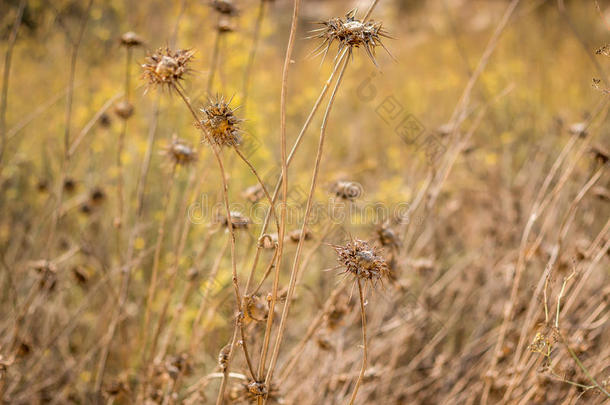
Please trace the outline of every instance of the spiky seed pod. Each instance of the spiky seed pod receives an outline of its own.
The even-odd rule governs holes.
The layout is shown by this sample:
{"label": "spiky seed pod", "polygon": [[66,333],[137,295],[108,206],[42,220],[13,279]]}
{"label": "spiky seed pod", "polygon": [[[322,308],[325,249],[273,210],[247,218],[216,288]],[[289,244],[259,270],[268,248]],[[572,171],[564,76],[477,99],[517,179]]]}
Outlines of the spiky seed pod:
{"label": "spiky seed pod", "polygon": [[338,181],[333,185],[332,190],[336,196],[342,199],[351,201],[356,199],[360,197],[363,193],[363,189],[361,185],[357,182],[345,181]]}
{"label": "spiky seed pod", "polygon": [[338,260],[345,268],[345,272],[349,273],[356,277],[365,281],[369,281],[374,284],[375,283],[389,277],[389,268],[384,258],[379,253],[378,249],[374,246],[370,246],[367,242],[359,239],[354,239],[343,246],[339,245],[332,245],[338,256]]}
{"label": "spiky seed pod", "polygon": [[295,229],[289,233],[289,238],[292,242],[296,243],[300,241],[302,237],[304,241],[310,240],[313,236],[311,232],[307,230],[306,230],[304,234],[303,235],[300,229]]}
{"label": "spiky seed pod", "polygon": [[163,153],[170,158],[173,163],[177,165],[187,165],[192,163],[196,161],[197,159],[196,151],[185,141],[179,138],[174,135],[171,142],[165,149]]}
{"label": "spiky seed pod", "polygon": [[144,44],[144,40],[138,35],[134,32],[130,31],[123,34],[120,39],[120,43],[122,46],[129,47],[134,47],[141,46]]}
{"label": "spiky seed pod", "polygon": [[344,49],[349,48],[350,54],[354,48],[363,48],[373,63],[377,66],[375,58],[375,48],[380,45],[389,53],[382,42],[382,38],[390,38],[387,32],[382,28],[382,24],[368,21],[364,22],[355,18],[356,9],[345,14],[345,18],[335,18],[319,23],[324,27],[312,31],[312,36],[309,38],[320,38],[324,41],[313,52],[323,52],[325,56],[334,42],[339,42],[338,54]]}
{"label": "spiky seed pod", "polygon": [[230,107],[230,99],[227,103],[223,97],[219,97],[214,101],[210,100],[208,105],[201,109],[204,114],[204,119],[198,124],[209,136],[204,137],[204,141],[211,142],[219,146],[227,145],[228,146],[237,146],[240,142],[240,138],[239,134],[241,131],[238,124],[243,121],[235,116],[235,110]]}
{"label": "spiky seed pod", "polygon": [[238,10],[237,8],[232,0],[212,0],[211,5],[217,12],[224,15],[232,16],[238,14]]}
{"label": "spiky seed pod", "polygon": [[[247,229],[251,223],[251,220],[243,214],[237,211],[230,211],[231,218],[231,222],[234,229]],[[219,222],[224,226],[228,226],[228,219],[226,215],[220,213],[219,218]]]}
{"label": "spiky seed pod", "polygon": [[394,231],[386,224],[384,224],[378,228],[376,232],[379,240],[382,245],[383,246],[399,247],[399,241],[398,237]]}
{"label": "spiky seed pod", "polygon": [[169,87],[173,85],[177,85],[184,75],[189,72],[188,64],[194,55],[194,51],[186,49],[179,49],[174,51],[166,47],[167,48],[160,48],[153,53],[148,55],[146,62],[141,66],[144,70],[143,74],[149,85],[154,86],[165,86]]}
{"label": "spiky seed pod", "polygon": [[114,110],[115,114],[122,119],[126,120],[130,118],[133,114],[134,112],[134,108],[133,104],[132,104],[126,100],[123,100],[116,104]]}

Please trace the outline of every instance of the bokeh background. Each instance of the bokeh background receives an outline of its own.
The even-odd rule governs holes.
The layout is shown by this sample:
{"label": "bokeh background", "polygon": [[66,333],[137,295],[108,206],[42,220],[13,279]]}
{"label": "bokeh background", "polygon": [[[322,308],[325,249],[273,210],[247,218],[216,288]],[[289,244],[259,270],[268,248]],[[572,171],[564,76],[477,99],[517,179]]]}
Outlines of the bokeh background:
{"label": "bokeh background", "polygon": [[[384,245],[379,229],[390,229],[397,242],[384,246],[394,279],[369,296],[369,370],[356,403],[540,403],[545,404],[604,403],[610,377],[609,280],[609,204],[607,92],[610,61],[602,47],[609,41],[610,3],[601,1],[523,1],[508,15],[512,2],[464,0],[407,1],[381,0],[372,15],[391,35],[377,51],[377,68],[361,49],[355,51],[331,112],[315,201],[328,208],[337,181],[356,181],[363,192],[351,208],[380,204],[407,217],[346,215],[340,221],[323,215],[314,223],[279,365],[280,370],[319,313],[325,321],[307,341],[297,365],[278,387],[277,402],[298,404],[345,403],[360,366],[360,312],[351,282],[338,273],[334,251],[328,245],[354,236]],[[219,14],[205,1],[96,0],[88,11],[86,0],[26,1],[12,56],[4,125],[5,146],[0,175],[0,314],[0,392],[3,403],[132,403],[142,383],[141,359],[144,310],[159,222],[167,221],[160,259],[160,290],[152,315],[155,320],[169,297],[166,357],[157,358],[153,392],[145,400],[162,403],[213,403],[218,386],[217,352],[230,340],[235,307],[226,232],[218,229],[214,207],[221,200],[220,177],[213,157],[179,96],[146,86],[139,69],[149,51],[165,46],[194,49],[195,57],[183,85],[195,108],[219,93],[231,99],[242,122],[246,154],[269,188],[274,188],[280,166],[279,109],[282,68],[293,4],[284,0],[265,1],[246,101],[244,85],[261,5],[253,0],[235,2],[240,14],[221,21],[232,30],[218,34]],[[369,1],[310,1],[303,1],[288,89],[287,138],[292,145],[333,67],[336,45],[326,57],[310,55],[320,40],[307,38],[317,22],[369,7]],[[301,208],[308,194],[322,113],[316,116],[290,168],[291,203]],[[119,298],[120,264],[129,246],[135,254],[127,305],[110,346],[104,379],[99,376],[100,353]],[[245,190],[257,181],[239,159],[225,150],[231,203],[250,217],[256,216]],[[126,125],[115,109],[124,96],[126,51],[118,39],[127,31],[135,31],[146,43],[132,50],[130,99],[135,112]],[[198,149],[198,163],[178,168],[173,184],[170,165],[162,152],[175,134]],[[260,217],[237,235],[237,257],[241,278],[246,279],[260,231]],[[63,157],[71,55],[83,18],[88,18],[76,59],[69,144],[78,141],[68,161]],[[20,0],[0,2],[0,51],[7,53]],[[553,313],[565,279],[564,294],[568,307],[561,314],[559,332],[545,324],[544,302]],[[167,362],[189,352],[181,383],[173,389]],[[115,239],[118,179],[123,178],[123,238]],[[288,245],[280,285],[285,288],[296,245]],[[142,167],[148,167],[141,218],[136,221]],[[264,325],[250,318],[251,346],[259,344]],[[203,333],[194,353],[188,351],[197,319]],[[53,284],[40,284],[46,273],[44,259],[54,262]],[[226,400],[249,402],[238,383]],[[296,209],[287,230],[301,226],[303,210]],[[341,302],[329,298],[340,283],[347,284]],[[263,249],[258,278],[273,254]],[[545,339],[552,352],[527,350]],[[116,155],[124,124],[126,131],[118,168]],[[231,370],[245,374],[243,360],[237,357]],[[216,49],[215,77],[208,95],[208,83]],[[271,288],[267,279],[259,293],[262,302]],[[51,245],[46,244],[54,220],[58,220]],[[179,278],[169,285],[173,267]],[[162,201],[170,194],[168,211]]]}

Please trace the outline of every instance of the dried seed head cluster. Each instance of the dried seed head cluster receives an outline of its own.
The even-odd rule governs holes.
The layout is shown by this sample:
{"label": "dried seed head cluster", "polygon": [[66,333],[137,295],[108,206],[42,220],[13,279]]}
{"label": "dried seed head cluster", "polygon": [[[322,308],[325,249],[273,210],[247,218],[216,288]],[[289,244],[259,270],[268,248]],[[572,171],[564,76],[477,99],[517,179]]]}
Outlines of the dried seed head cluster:
{"label": "dried seed head cluster", "polygon": [[360,197],[363,193],[363,189],[362,185],[356,182],[346,181],[338,181],[333,185],[332,190],[335,195],[340,198],[344,200],[354,200]]}
{"label": "dried seed head cluster", "polygon": [[210,100],[208,105],[201,109],[205,117],[198,125],[209,135],[203,138],[206,141],[211,142],[219,146],[227,145],[232,146],[238,145],[240,141],[240,131],[239,124],[242,120],[236,117],[235,110],[230,107],[231,100],[227,101],[222,97],[217,97],[216,101]]}
{"label": "dried seed head cluster", "polygon": [[367,242],[359,239],[354,239],[343,246],[339,245],[332,245],[338,256],[338,260],[345,268],[345,272],[350,273],[356,277],[365,281],[369,281],[373,283],[380,281],[389,276],[389,268],[384,258],[379,253],[378,249],[374,246],[370,246]]}
{"label": "dried seed head cluster", "polygon": [[309,38],[320,38],[324,41],[313,52],[322,52],[326,55],[331,46],[335,41],[339,43],[338,54],[344,49],[349,48],[351,53],[353,48],[358,48],[362,47],[376,66],[377,64],[375,58],[375,47],[382,46],[389,53],[382,42],[382,37],[391,38],[388,34],[382,27],[381,23],[370,22],[358,20],[355,16],[356,10],[352,10],[346,14],[345,18],[334,18],[320,23],[324,27],[312,31],[313,35]]}
{"label": "dried seed head cluster", "polygon": [[120,39],[120,43],[122,46],[129,47],[133,47],[142,46],[144,42],[142,38],[138,35],[135,33],[131,31],[130,31],[123,34]]}
{"label": "dried seed head cluster", "polygon": [[185,141],[174,136],[170,144],[166,148],[163,153],[170,158],[173,163],[177,165],[187,165],[197,160],[196,151]]}
{"label": "dried seed head cluster", "polygon": [[144,78],[148,81],[149,85],[168,86],[177,85],[180,79],[189,71],[188,64],[194,55],[194,51],[186,49],[179,49],[174,51],[167,48],[160,48],[156,51],[148,56],[145,64],[142,65],[144,72]]}

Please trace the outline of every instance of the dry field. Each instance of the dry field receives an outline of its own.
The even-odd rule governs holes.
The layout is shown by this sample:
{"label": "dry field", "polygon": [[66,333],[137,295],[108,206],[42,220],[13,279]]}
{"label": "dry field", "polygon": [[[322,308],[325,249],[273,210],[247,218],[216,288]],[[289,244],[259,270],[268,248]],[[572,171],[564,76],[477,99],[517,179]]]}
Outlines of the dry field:
{"label": "dry field", "polygon": [[610,44],[610,2],[598,0],[1,0],[0,15],[0,404],[610,404]]}

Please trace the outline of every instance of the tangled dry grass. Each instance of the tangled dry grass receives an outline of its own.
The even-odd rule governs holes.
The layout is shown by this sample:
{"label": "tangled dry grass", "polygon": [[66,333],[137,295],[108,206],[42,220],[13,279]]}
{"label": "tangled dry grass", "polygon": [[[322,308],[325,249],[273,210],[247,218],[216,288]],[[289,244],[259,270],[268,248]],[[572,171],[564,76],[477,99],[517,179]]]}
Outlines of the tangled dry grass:
{"label": "tangled dry grass", "polygon": [[0,4],[0,31],[4,58],[0,114],[0,403],[12,404],[560,404],[602,404],[610,401],[610,203],[608,97],[610,8],[598,3],[553,1],[349,1],[219,0],[143,1],[10,0]]}

